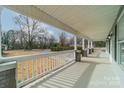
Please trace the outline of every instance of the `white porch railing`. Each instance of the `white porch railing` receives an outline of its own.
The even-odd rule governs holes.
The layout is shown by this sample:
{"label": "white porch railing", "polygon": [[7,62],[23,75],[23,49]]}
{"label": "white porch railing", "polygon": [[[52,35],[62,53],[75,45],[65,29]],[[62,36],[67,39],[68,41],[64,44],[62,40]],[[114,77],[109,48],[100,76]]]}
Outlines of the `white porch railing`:
{"label": "white porch railing", "polygon": [[75,57],[74,56],[74,50],[70,50],[68,51],[64,51],[52,53],[46,54],[39,54],[27,56],[13,57],[2,58],[0,61],[0,63],[3,62],[9,62],[16,61],[16,75],[17,87],[21,87],[39,78],[40,78],[45,75],[51,72],[52,71],[57,69],[61,67],[70,62],[74,62],[73,61]]}

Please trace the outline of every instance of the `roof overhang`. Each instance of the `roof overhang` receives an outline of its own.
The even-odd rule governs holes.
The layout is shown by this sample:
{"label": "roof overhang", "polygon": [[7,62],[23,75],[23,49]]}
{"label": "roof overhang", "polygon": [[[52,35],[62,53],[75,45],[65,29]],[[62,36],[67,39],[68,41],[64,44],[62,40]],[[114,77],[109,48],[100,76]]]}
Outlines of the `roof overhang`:
{"label": "roof overhang", "polygon": [[114,5],[46,5],[48,6],[42,5],[29,6],[23,5],[24,6],[20,5],[21,6],[15,5],[17,6],[5,6],[15,11],[27,16],[34,18],[38,20],[54,26],[64,30],[71,33],[96,41],[105,40],[106,37],[111,29],[112,26],[115,20],[119,10],[120,6]]}

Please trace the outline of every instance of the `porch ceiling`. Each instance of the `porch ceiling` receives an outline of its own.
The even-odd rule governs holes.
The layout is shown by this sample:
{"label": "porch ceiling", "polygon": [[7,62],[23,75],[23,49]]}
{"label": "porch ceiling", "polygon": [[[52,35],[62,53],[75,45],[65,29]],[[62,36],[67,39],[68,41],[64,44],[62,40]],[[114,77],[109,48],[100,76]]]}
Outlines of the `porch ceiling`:
{"label": "porch ceiling", "polygon": [[[115,20],[120,7],[121,6],[113,5],[77,5],[70,5],[72,6],[66,5],[46,5],[48,6],[42,5],[34,5],[36,6],[32,6],[30,10],[33,12],[30,14],[28,8],[23,9],[23,14],[27,14],[26,12],[32,16],[45,22],[60,28],[66,31],[71,32],[75,34],[76,34],[88,37],[93,40],[97,41],[98,40],[105,40],[105,39],[111,28]],[[17,10],[21,11],[21,9],[16,6],[16,11]],[[32,9],[37,10],[37,12],[35,11],[34,13]],[[21,7],[25,8],[23,6],[19,6],[20,7]],[[14,6],[10,6],[8,7],[12,7]],[[38,13],[41,12],[43,13]],[[47,16],[49,17],[44,17]],[[27,7],[26,5],[25,7]],[[38,17],[39,16],[41,17]]]}
{"label": "porch ceiling", "polygon": [[104,40],[109,32],[116,17],[119,9],[119,6],[92,6],[94,5],[90,6],[85,5],[75,6],[77,5],[69,6],[64,6],[66,5],[61,6],[57,5],[59,6],[35,6],[42,10],[59,20],[64,23],[78,31],[82,33],[86,36],[87,36],[94,40]]}

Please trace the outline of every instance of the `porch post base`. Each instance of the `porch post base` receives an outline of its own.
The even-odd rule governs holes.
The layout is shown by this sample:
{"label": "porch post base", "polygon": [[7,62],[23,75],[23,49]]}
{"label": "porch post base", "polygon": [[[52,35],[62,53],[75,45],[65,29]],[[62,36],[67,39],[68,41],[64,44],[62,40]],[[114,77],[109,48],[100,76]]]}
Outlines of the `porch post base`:
{"label": "porch post base", "polygon": [[94,52],[94,48],[92,48],[92,52]]}
{"label": "porch post base", "polygon": [[85,50],[81,50],[82,57],[87,57],[87,50],[83,49]]}
{"label": "porch post base", "polygon": [[92,54],[92,49],[89,49],[89,54]]}
{"label": "porch post base", "polygon": [[81,62],[81,51],[79,50],[75,50],[75,61],[77,62]]}

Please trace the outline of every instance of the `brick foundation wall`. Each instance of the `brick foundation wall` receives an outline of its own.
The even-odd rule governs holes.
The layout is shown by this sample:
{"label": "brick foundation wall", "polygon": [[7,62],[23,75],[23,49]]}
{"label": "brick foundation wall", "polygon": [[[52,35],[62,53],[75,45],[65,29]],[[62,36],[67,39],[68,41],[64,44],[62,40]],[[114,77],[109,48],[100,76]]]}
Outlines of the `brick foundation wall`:
{"label": "brick foundation wall", "polygon": [[10,69],[3,71],[0,72],[0,88],[15,88],[16,86],[16,78],[15,77],[16,73],[16,69],[15,68],[11,68],[13,69]]}

